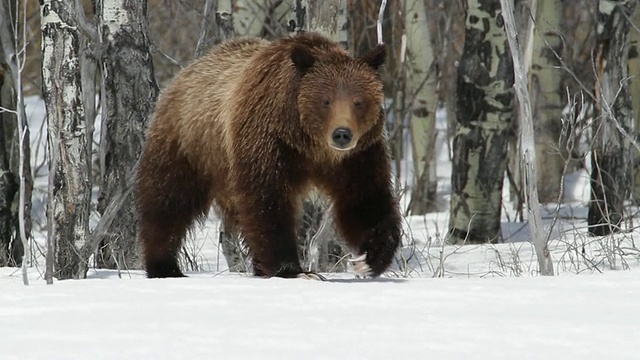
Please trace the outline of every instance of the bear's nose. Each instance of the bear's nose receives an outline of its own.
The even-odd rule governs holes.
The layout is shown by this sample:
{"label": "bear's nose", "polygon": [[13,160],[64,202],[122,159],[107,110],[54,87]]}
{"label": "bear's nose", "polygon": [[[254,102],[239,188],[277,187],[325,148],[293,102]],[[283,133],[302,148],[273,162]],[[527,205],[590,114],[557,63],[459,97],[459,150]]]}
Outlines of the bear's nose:
{"label": "bear's nose", "polygon": [[352,140],[353,139],[353,135],[350,129],[345,127],[339,127],[334,130],[332,134],[332,139],[334,143],[338,146],[342,148],[346,147]]}

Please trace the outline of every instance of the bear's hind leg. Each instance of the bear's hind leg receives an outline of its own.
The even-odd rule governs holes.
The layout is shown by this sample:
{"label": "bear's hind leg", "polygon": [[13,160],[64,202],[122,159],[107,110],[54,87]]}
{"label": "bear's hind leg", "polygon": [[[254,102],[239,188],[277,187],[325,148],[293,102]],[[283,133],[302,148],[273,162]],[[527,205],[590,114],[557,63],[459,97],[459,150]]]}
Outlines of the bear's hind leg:
{"label": "bear's hind leg", "polygon": [[[145,260],[145,267],[148,279],[149,278],[185,277],[180,268],[178,262],[178,252],[182,243],[180,234],[171,234],[172,231],[176,232],[176,224],[171,224],[168,226],[159,221],[154,221],[147,218],[142,224],[140,236],[143,241]],[[186,234],[186,231],[181,232]]]}
{"label": "bear's hind leg", "polygon": [[193,168],[186,157],[180,154],[177,149],[170,147],[169,151],[159,151],[156,143],[150,140],[142,155],[138,177],[138,207],[140,219],[140,230],[139,237],[143,250],[145,266],[148,278],[180,277],[184,276],[178,264],[178,254],[188,230],[196,220],[205,216],[210,204],[209,196],[210,188],[210,182]]}

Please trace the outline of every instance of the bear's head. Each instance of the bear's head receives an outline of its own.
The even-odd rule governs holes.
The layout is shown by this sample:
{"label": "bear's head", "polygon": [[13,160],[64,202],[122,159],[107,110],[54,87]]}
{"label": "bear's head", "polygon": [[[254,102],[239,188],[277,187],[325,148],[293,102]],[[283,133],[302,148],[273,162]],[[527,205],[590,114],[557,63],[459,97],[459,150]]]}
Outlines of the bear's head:
{"label": "bear's head", "polygon": [[359,141],[369,130],[382,128],[380,112],[383,96],[383,88],[379,70],[385,61],[386,52],[384,44],[380,44],[358,57],[351,57],[346,51],[336,48],[314,48],[303,45],[294,46],[291,53],[291,59],[300,76],[299,90],[297,98],[297,105],[303,130],[311,137],[334,152],[347,152],[355,148]]}

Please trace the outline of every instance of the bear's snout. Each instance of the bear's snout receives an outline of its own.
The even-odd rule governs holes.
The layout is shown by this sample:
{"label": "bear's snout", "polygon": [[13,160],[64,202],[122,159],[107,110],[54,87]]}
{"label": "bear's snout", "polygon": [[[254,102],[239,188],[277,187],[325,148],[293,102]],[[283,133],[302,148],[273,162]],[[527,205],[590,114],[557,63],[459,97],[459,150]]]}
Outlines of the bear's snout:
{"label": "bear's snout", "polygon": [[353,134],[350,128],[344,127],[338,127],[333,131],[332,136],[332,145],[338,149],[344,149],[348,148],[351,143],[353,139]]}
{"label": "bear's snout", "polygon": [[346,151],[355,147],[358,141],[360,127],[358,121],[357,114],[354,108],[353,99],[349,96],[341,96],[332,103],[325,135],[327,143],[332,149],[340,151]]}

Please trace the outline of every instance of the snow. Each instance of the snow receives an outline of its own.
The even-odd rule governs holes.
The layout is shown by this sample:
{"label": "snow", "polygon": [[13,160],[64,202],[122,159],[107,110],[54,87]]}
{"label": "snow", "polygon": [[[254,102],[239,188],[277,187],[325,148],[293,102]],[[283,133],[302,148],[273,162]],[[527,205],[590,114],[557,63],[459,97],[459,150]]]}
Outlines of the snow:
{"label": "snow", "polygon": [[[551,234],[549,248],[557,277],[539,277],[527,222],[520,222],[509,198],[509,182],[505,180],[502,230],[505,244],[452,246],[445,244],[451,172],[443,113],[438,115],[438,194],[441,211],[405,219],[405,241],[394,265],[382,278],[373,280],[356,279],[353,273],[328,273],[326,282],[296,279],[264,279],[229,272],[217,243],[219,222],[213,214],[204,226],[197,227],[186,242],[186,249],[197,262],[199,271],[190,271],[185,279],[145,279],[143,271],[114,271],[91,268],[86,280],[54,281],[53,285],[44,284],[43,254],[47,179],[46,130],[41,99],[27,98],[27,112],[31,125],[32,161],[35,180],[33,213],[35,244],[29,263],[30,286],[23,286],[19,269],[0,267],[0,359],[295,359],[378,359],[401,358],[458,359],[636,359],[640,350],[640,314],[636,308],[640,292],[640,251],[634,240],[639,236],[633,218],[623,225],[628,231],[608,237],[588,237],[586,225],[589,177],[585,169],[568,175],[565,181],[566,191],[561,204],[542,204],[543,228]],[[410,156],[403,161],[401,177],[404,185],[411,185]],[[93,140],[99,141],[99,122]],[[409,193],[402,200],[405,207]],[[558,221],[551,227],[555,215]]]}
{"label": "snow", "polygon": [[1,354],[3,359],[186,359],[388,359],[392,358],[469,359],[633,359],[640,351],[640,314],[637,310],[637,300],[640,296],[640,278],[634,272],[613,272],[601,275],[514,278],[386,279],[364,281],[332,274],[327,282],[291,279],[261,279],[240,275],[193,274],[187,279],[145,279],[139,271],[122,280],[102,270],[86,280],[62,281],[49,286],[37,281],[30,287],[21,286],[18,277],[0,276],[0,324]]}

